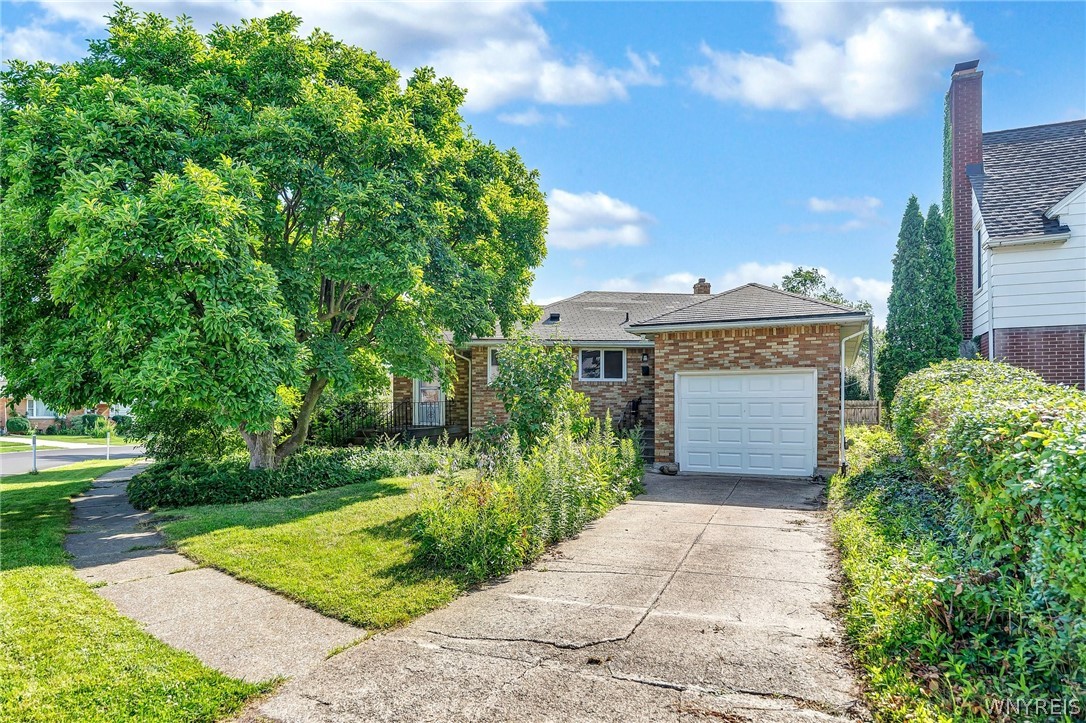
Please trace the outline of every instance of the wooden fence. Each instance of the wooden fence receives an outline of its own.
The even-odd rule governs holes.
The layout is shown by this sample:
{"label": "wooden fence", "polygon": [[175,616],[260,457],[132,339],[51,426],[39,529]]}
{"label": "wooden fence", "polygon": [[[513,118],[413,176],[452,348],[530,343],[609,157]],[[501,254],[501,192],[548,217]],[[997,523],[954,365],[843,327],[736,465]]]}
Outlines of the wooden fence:
{"label": "wooden fence", "polygon": [[845,421],[846,425],[879,425],[881,417],[881,405],[879,401],[854,400],[845,400]]}

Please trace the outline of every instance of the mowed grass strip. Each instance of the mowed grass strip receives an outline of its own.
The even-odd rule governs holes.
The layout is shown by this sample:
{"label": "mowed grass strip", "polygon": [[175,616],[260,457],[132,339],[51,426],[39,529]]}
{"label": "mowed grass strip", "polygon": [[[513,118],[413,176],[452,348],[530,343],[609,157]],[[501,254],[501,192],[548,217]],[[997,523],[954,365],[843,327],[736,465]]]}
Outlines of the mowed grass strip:
{"label": "mowed grass strip", "polygon": [[466,587],[454,574],[436,568],[425,561],[413,533],[420,501],[414,487],[430,483],[428,478],[391,478],[290,497],[250,503],[172,509],[161,512],[162,531],[179,550],[195,560],[287,596],[322,613],[372,630],[400,625],[450,601]]}
{"label": "mowed grass strip", "polygon": [[270,686],[246,684],[207,668],[189,654],[175,650],[142,631],[136,623],[124,617],[75,576],[62,545],[71,514],[69,498],[86,490],[96,477],[123,466],[126,462],[95,460],[31,475],[11,476],[0,481],[0,721],[212,721],[237,711],[249,698]]}
{"label": "mowed grass strip", "polygon": [[[20,442],[13,442],[0,440],[0,453],[9,452],[31,452],[33,447],[29,444]],[[60,447],[46,445],[39,443],[37,446],[38,451],[60,449]]]}

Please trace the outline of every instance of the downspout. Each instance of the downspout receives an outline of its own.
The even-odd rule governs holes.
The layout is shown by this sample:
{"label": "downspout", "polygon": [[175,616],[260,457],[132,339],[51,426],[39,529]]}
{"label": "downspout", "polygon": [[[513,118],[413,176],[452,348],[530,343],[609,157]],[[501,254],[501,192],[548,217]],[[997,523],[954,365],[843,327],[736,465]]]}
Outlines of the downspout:
{"label": "downspout", "polygon": [[994,303],[995,287],[992,275],[992,253],[989,247],[986,262],[988,274],[987,278],[989,284],[987,296],[988,302],[989,324],[989,361],[997,361],[996,352],[996,319],[994,313]]}
{"label": "downspout", "polygon": [[[876,401],[876,413],[879,409],[875,387],[875,366],[873,334],[873,317],[868,321],[867,339],[868,343],[869,383],[869,401]],[[881,423],[881,417],[877,420]],[[876,417],[880,417],[877,412]]]}
{"label": "downspout", "polygon": [[840,356],[840,382],[839,386],[840,406],[839,447],[840,471],[843,475],[847,470],[845,435],[845,384],[846,378],[845,355],[845,350],[847,342],[851,339],[863,334],[868,330],[864,329],[848,336],[841,340]]}
{"label": "downspout", "polygon": [[468,412],[467,419],[467,432],[469,437],[473,429],[472,424],[473,407],[472,402],[473,363],[470,356],[464,356],[453,348],[453,356],[466,361],[468,365],[467,394],[467,408]]}

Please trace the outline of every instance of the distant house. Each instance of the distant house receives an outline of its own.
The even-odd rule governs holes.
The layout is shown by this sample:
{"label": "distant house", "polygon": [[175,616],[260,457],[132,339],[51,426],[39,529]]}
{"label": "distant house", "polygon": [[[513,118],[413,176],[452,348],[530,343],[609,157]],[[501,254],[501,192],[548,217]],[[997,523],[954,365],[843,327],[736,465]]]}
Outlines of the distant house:
{"label": "distant house", "polygon": [[[577,363],[573,386],[587,395],[595,416],[609,411],[616,422],[638,401],[638,417],[657,462],[677,461],[685,471],[791,476],[833,472],[841,464],[842,371],[854,361],[870,317],[863,312],[752,283],[715,295],[703,278],[690,294],[673,294],[589,291],[545,306],[530,332],[545,341],[556,337],[571,346]],[[455,384],[448,398],[435,380],[393,378],[393,407],[407,410],[408,423],[420,427],[444,427],[452,433],[468,434],[492,422],[503,422],[507,416],[492,384],[499,370],[496,351],[506,340],[501,335],[474,339],[453,351],[456,362]]]}
{"label": "distant house", "polygon": [[131,414],[129,408],[103,403],[97,404],[93,409],[89,408],[72,409],[61,415],[47,406],[42,402],[32,397],[16,400],[4,395],[4,380],[0,377],[0,430],[7,431],[7,421],[10,416],[25,417],[33,428],[43,431],[60,420],[70,420],[89,412],[108,417]]}
{"label": "distant house", "polygon": [[982,132],[982,74],[976,60],[955,66],[949,93],[952,154],[954,230],[958,298],[963,310],[963,338],[976,339],[982,356],[1038,371],[1047,381],[1086,388],[1086,119],[992,132]]}

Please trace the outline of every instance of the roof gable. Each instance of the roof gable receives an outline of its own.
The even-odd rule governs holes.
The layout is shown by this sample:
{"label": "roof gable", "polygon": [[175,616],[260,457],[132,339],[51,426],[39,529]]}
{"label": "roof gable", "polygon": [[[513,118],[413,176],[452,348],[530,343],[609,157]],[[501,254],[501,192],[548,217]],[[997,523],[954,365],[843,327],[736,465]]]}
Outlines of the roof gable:
{"label": "roof gable", "polygon": [[1046,213],[1086,181],[1086,119],[1069,122],[987,133],[983,133],[983,163],[968,168],[967,172],[979,204],[986,228],[993,239],[1037,236],[1068,231],[1053,218],[1049,218]]}

